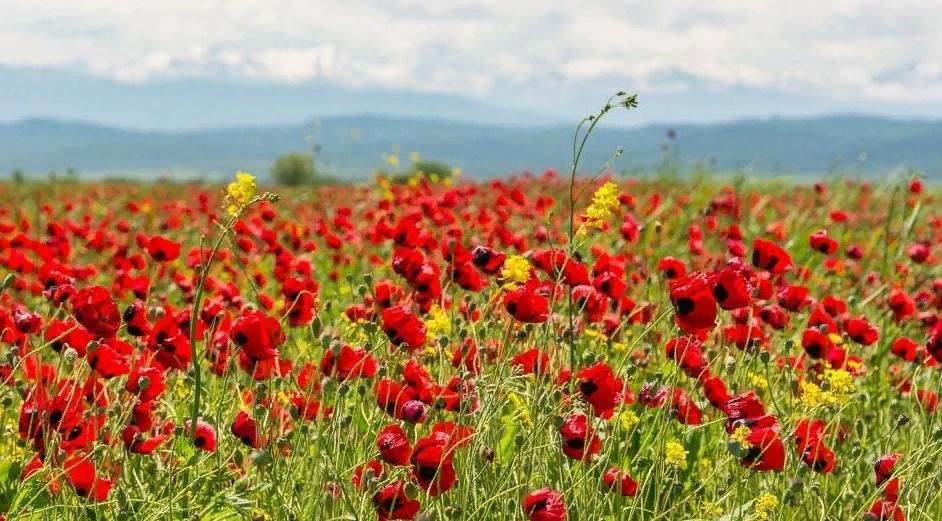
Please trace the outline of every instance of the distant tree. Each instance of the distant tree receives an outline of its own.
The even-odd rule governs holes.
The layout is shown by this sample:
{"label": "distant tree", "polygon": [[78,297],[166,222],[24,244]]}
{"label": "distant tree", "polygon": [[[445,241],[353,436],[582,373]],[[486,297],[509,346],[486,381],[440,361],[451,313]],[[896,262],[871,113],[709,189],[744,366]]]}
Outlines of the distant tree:
{"label": "distant tree", "polygon": [[20,168],[15,168],[11,173],[11,178],[14,183],[19,184],[23,183],[25,179],[24,173]]}
{"label": "distant tree", "polygon": [[290,186],[294,186],[313,183],[316,179],[316,174],[313,165],[312,157],[310,155],[301,153],[290,153],[278,157],[271,169],[271,177],[278,184]]}

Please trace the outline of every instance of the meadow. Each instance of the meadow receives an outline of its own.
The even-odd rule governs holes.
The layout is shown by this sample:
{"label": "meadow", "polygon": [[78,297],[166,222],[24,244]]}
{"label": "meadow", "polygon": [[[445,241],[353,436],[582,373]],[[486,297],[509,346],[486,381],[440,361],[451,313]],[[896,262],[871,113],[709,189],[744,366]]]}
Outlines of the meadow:
{"label": "meadow", "polygon": [[574,177],[549,171],[485,181],[415,176],[399,184],[381,176],[368,183],[310,188],[264,187],[242,172],[228,185],[22,183],[0,185],[0,447],[0,519],[513,520],[942,520],[942,425],[937,408],[942,350],[939,192],[914,175],[873,182],[831,177],[809,184],[743,178],[629,179],[610,173]]}

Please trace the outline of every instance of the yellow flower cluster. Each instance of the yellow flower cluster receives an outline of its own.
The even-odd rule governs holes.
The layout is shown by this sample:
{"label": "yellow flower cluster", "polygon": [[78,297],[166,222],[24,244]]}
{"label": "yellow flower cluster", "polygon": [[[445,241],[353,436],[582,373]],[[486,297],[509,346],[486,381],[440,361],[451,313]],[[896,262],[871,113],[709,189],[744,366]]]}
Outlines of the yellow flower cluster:
{"label": "yellow flower cluster", "polygon": [[526,424],[532,426],[533,423],[531,417],[528,407],[518,395],[510,391],[506,397],[512,406],[514,411],[514,417],[520,420]]}
{"label": "yellow flower cluster", "polygon": [[755,503],[755,512],[754,519],[757,521],[765,521],[770,519],[771,514],[779,505],[779,501],[777,497],[771,494],[767,493],[756,498]]}
{"label": "yellow flower cluster", "polygon": [[700,515],[703,520],[713,520],[719,518],[724,512],[723,508],[717,503],[709,501],[703,501],[700,506]]}
{"label": "yellow flower cluster", "polygon": [[227,189],[226,202],[228,203],[227,210],[230,215],[234,215],[238,212],[240,208],[250,203],[255,196],[257,191],[256,179],[253,175],[240,171],[236,173],[234,181],[228,184]]}
{"label": "yellow flower cluster", "polygon": [[733,433],[730,438],[732,440],[738,443],[741,448],[747,450],[751,447],[751,443],[749,442],[748,438],[751,432],[750,428],[746,426],[739,426]]}
{"label": "yellow flower cluster", "polygon": [[763,376],[756,373],[749,373],[750,382],[753,387],[760,390],[768,390],[769,386],[768,380]]}
{"label": "yellow flower cluster", "polygon": [[435,305],[429,310],[428,317],[425,321],[428,333],[430,333],[430,339],[438,338],[438,336],[450,334],[452,330],[452,325],[448,316],[439,306]]}
{"label": "yellow flower cluster", "polygon": [[687,460],[688,451],[678,442],[674,440],[666,442],[664,460],[666,465],[682,469],[686,469],[688,465]]}
{"label": "yellow flower cluster", "polygon": [[640,422],[639,418],[634,412],[629,410],[624,410],[618,417],[619,425],[623,431],[629,431],[636,425]]}
{"label": "yellow flower cluster", "polygon": [[504,263],[503,267],[500,274],[507,289],[513,289],[519,284],[525,283],[530,277],[531,264],[526,258],[516,255],[507,258]]}
{"label": "yellow flower cluster", "polygon": [[827,384],[831,392],[835,394],[846,398],[846,395],[853,393],[856,389],[854,384],[852,375],[848,371],[841,369],[826,369],[824,373],[824,380]]}
{"label": "yellow flower cluster", "polygon": [[588,224],[595,227],[601,227],[604,221],[610,217],[619,204],[619,188],[614,182],[605,182],[594,194],[591,203],[587,209],[586,214],[588,220]]}

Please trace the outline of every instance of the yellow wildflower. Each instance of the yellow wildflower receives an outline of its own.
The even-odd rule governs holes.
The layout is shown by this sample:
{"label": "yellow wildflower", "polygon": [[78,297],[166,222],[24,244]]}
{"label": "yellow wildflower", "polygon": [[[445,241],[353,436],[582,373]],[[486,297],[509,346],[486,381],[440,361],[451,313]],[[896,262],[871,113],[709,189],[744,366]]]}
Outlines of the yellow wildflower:
{"label": "yellow wildflower", "polygon": [[529,261],[525,258],[519,255],[515,255],[507,258],[504,263],[503,267],[500,274],[505,283],[505,287],[509,289],[515,288],[517,284],[521,284],[529,280],[531,266]]}
{"label": "yellow wildflower", "polygon": [[855,391],[855,387],[852,375],[844,369],[826,369],[824,375],[824,380],[827,384],[829,389],[836,395],[841,396],[850,394]]}
{"label": "yellow wildflower", "polygon": [[688,451],[678,442],[674,440],[666,442],[665,449],[664,460],[666,465],[682,469],[686,469],[688,465],[687,460]]}
{"label": "yellow wildflower", "polygon": [[610,217],[619,204],[619,188],[614,182],[605,182],[594,194],[591,203],[587,209],[586,214],[589,225],[597,227],[601,227],[603,222]]}
{"label": "yellow wildflower", "polygon": [[425,322],[430,338],[436,338],[439,336],[450,334],[452,329],[452,326],[448,316],[439,306],[435,305],[429,310],[428,317]]}
{"label": "yellow wildflower", "polygon": [[507,398],[513,407],[516,418],[531,426],[532,424],[532,420],[527,406],[519,396],[513,392],[507,394]]}
{"label": "yellow wildflower", "polygon": [[619,424],[622,430],[627,431],[631,430],[632,428],[640,422],[639,418],[634,412],[629,410],[625,410],[618,416]]}
{"label": "yellow wildflower", "polygon": [[710,501],[703,501],[700,506],[700,517],[705,520],[711,520],[719,518],[725,512],[718,503]]}
{"label": "yellow wildflower", "polygon": [[239,170],[235,175],[235,180],[227,185],[227,189],[226,202],[228,203],[227,210],[230,215],[235,215],[241,207],[248,205],[255,196],[257,190],[256,179],[253,175]]}
{"label": "yellow wildflower", "polygon": [[755,388],[761,390],[767,390],[769,386],[767,379],[761,375],[754,373],[750,373],[749,376],[751,385]]}
{"label": "yellow wildflower", "polygon": [[828,405],[830,397],[831,396],[823,391],[814,383],[805,381],[800,383],[801,393],[800,401],[806,408],[813,408],[824,405]]}
{"label": "yellow wildflower", "polygon": [[754,506],[755,512],[754,519],[758,521],[765,521],[769,519],[771,514],[779,505],[779,501],[777,497],[772,494],[766,493],[756,498]]}
{"label": "yellow wildflower", "polygon": [[731,436],[731,440],[737,442],[741,448],[747,450],[751,447],[751,443],[749,442],[748,438],[751,432],[750,428],[746,426],[740,426],[735,430]]}

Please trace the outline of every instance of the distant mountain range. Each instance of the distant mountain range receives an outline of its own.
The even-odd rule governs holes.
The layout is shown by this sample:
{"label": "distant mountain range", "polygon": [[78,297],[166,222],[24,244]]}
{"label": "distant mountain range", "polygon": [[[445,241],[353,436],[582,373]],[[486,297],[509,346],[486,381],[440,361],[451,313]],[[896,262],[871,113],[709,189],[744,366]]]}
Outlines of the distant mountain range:
{"label": "distant mountain range", "polygon": [[[114,176],[155,178],[160,175],[182,178],[227,176],[239,168],[265,175],[278,154],[309,151],[317,143],[319,166],[333,175],[350,178],[366,177],[397,144],[404,161],[413,150],[426,158],[461,167],[468,175],[479,177],[502,175],[527,169],[567,168],[570,160],[572,127],[557,125],[524,127],[398,117],[340,116],[303,124],[182,131],[143,131],[45,119],[33,119],[0,125],[0,176],[18,167],[32,175],[73,168],[86,177]],[[750,169],[758,174],[780,175],[821,173],[834,168],[856,174],[882,175],[900,166],[925,170],[932,177],[942,177],[942,121],[906,121],[860,116],[833,116],[804,119],[767,119],[703,125],[652,125],[639,128],[600,127],[587,148],[584,165],[589,170],[602,165],[619,146],[626,150],[616,169],[647,169],[659,163],[669,128],[677,132],[673,145],[682,162],[706,161],[716,170]]]}

